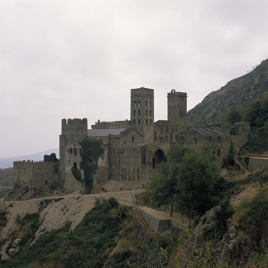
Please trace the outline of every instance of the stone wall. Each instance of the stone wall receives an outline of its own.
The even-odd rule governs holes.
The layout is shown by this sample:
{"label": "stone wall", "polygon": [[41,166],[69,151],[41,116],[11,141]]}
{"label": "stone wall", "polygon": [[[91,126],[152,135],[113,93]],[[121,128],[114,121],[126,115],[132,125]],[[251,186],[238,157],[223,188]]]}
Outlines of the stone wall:
{"label": "stone wall", "polygon": [[130,124],[131,123],[127,120],[119,121],[112,121],[108,122],[97,120],[99,121],[95,122],[95,125],[91,125],[91,128],[94,129],[111,129],[128,128]]}
{"label": "stone wall", "polygon": [[169,229],[171,225],[171,220],[169,219],[159,219],[150,214],[146,212],[141,208],[141,211],[145,220],[150,227],[157,233],[161,233]]}
{"label": "stone wall", "polygon": [[260,157],[241,156],[240,156],[239,155],[239,160],[248,170],[252,172],[266,168],[268,168],[268,158]]}
{"label": "stone wall", "polygon": [[29,160],[27,161],[20,161],[14,162],[14,192],[21,193],[21,198],[27,198],[37,196],[41,194],[48,193],[60,186],[60,180],[58,162],[34,162]]}

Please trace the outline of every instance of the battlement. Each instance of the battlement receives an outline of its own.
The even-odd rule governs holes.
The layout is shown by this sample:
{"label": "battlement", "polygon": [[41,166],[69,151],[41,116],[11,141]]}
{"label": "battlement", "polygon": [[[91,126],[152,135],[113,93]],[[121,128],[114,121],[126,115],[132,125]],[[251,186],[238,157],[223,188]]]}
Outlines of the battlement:
{"label": "battlement", "polygon": [[87,120],[86,118],[80,119],[74,118],[76,119],[71,119],[65,120],[67,119],[62,119],[62,129],[73,129],[79,127],[79,128],[83,127],[84,129],[85,125],[87,129]]}
{"label": "battlement", "polygon": [[176,92],[175,88],[174,90],[173,88],[169,94],[168,92],[168,97],[175,95],[177,97],[182,97],[186,98],[187,97],[187,93],[183,92]]}
{"label": "battlement", "polygon": [[103,121],[97,120],[99,121],[95,122],[95,125],[92,125],[91,128],[94,129],[115,129],[128,128],[129,124],[129,122],[126,118],[126,120],[118,121]]}

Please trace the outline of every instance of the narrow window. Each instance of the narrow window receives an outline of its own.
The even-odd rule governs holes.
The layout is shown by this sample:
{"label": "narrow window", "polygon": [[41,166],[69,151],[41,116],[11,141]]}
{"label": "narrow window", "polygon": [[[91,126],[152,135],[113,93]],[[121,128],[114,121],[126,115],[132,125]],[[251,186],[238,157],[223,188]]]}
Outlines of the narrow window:
{"label": "narrow window", "polygon": [[221,153],[220,149],[218,149],[218,157],[220,157]]}
{"label": "narrow window", "polygon": [[140,117],[141,112],[142,111],[138,110],[138,114]]}
{"label": "narrow window", "polygon": [[136,116],[136,111],[134,110],[133,112],[133,116]]}
{"label": "narrow window", "polygon": [[140,125],[140,119],[138,119],[138,125]]}

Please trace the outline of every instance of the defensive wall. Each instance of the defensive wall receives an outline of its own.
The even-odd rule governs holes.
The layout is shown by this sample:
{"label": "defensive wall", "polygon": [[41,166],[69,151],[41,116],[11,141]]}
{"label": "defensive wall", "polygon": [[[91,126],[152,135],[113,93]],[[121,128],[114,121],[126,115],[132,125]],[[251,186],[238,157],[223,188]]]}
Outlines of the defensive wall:
{"label": "defensive wall", "polygon": [[37,196],[41,194],[46,192],[50,192],[54,190],[60,186],[60,180],[58,162],[34,162],[29,160],[27,161],[18,161],[14,162],[14,185],[13,189],[16,194],[22,199],[27,199],[33,196]]}
{"label": "defensive wall", "polygon": [[238,156],[239,160],[246,168],[247,169],[252,172],[266,168],[268,168],[268,156],[264,157],[264,156],[255,157],[249,156]]}

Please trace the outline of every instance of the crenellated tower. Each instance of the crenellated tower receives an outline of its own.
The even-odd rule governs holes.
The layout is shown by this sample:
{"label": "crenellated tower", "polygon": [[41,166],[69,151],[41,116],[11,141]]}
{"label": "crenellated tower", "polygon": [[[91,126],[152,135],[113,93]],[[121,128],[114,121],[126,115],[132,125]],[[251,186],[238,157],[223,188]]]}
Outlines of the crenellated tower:
{"label": "crenellated tower", "polygon": [[187,129],[187,94],[182,92],[176,92],[173,88],[169,94],[168,92],[168,120],[173,126],[178,127],[179,131],[183,131]]}
{"label": "crenellated tower", "polygon": [[[62,132],[60,136],[60,168],[62,183],[66,185],[67,175],[71,173],[71,169],[74,168],[79,169],[81,161],[81,152],[80,154],[81,148],[79,142],[84,139],[87,135],[87,119],[86,118],[82,119],[62,119]],[[71,177],[73,176],[68,176]]]}

